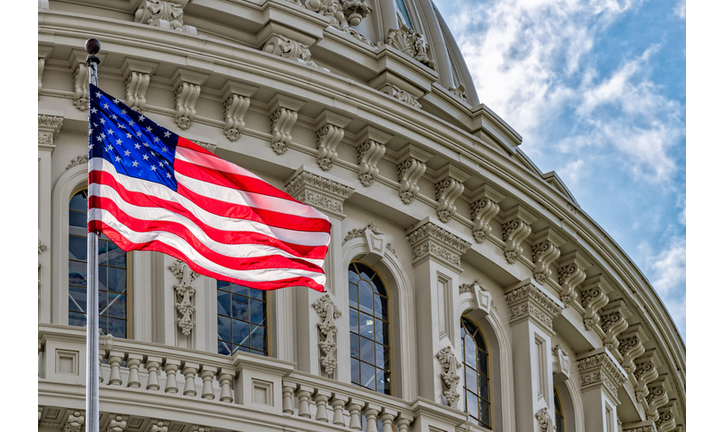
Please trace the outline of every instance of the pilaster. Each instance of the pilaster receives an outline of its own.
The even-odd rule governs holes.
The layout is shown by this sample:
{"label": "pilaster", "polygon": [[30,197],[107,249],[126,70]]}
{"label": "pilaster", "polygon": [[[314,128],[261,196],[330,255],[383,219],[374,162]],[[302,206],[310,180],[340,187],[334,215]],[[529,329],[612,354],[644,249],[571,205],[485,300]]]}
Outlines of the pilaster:
{"label": "pilaster", "polygon": [[553,361],[551,339],[555,333],[553,329],[553,319],[562,312],[564,306],[532,279],[527,279],[507,289],[505,293],[505,297],[510,313],[513,369],[516,373],[514,384],[516,414],[516,425],[519,430],[536,430],[535,425],[538,421],[536,414],[546,410],[553,413]]}
{"label": "pilaster", "polygon": [[603,431],[615,431],[617,417],[616,410],[620,403],[617,397],[618,390],[626,379],[626,374],[608,349],[602,347],[577,356],[581,387],[581,396],[583,401],[586,430]]}
{"label": "pilaster", "polygon": [[468,242],[430,220],[428,217],[407,230],[407,239],[412,248],[415,286],[415,310],[418,340],[417,344],[419,396],[443,404],[451,402],[455,393],[459,393],[458,383],[447,385],[439,378],[449,373],[438,360],[438,353],[448,347],[453,352],[458,352],[459,344],[459,320],[456,310],[459,300],[459,275],[462,271],[461,256],[472,246]]}

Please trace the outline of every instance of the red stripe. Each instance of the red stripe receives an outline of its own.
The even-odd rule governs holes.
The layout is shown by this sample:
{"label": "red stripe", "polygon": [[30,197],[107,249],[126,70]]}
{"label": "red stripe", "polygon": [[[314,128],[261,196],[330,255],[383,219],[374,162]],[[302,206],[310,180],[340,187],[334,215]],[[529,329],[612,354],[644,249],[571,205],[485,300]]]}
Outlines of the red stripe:
{"label": "red stripe", "polygon": [[147,233],[159,232],[160,236],[164,232],[174,234],[188,242],[199,254],[218,264],[233,270],[252,270],[278,268],[298,269],[313,272],[322,273],[321,268],[306,261],[298,259],[284,257],[279,255],[268,255],[257,257],[231,257],[212,250],[190,232],[184,225],[174,222],[168,222],[156,220],[152,221],[138,219],[130,216],[118,208],[115,202],[109,199],[96,197],[96,201],[101,205],[97,208],[102,208],[115,216],[118,221],[133,231]]}
{"label": "red stripe", "polygon": [[[269,245],[295,255],[308,257],[314,259],[323,259],[327,251],[327,246],[311,246],[301,245],[284,242],[277,238],[258,233],[245,231],[235,232],[220,230],[204,223],[179,203],[165,200],[138,192],[129,191],[108,172],[92,171],[88,174],[91,182],[112,187],[124,201],[128,202],[140,207],[157,208],[162,208],[187,218],[193,223],[201,228],[212,239],[220,243],[233,244],[243,243]],[[88,199],[88,208],[105,208],[98,197],[90,195]]]}
{"label": "red stripe", "polygon": [[295,286],[304,286],[324,293],[324,287],[308,277],[303,277],[284,279],[265,282],[254,282],[233,278],[210,271],[200,266],[191,260],[184,254],[176,249],[158,241],[142,243],[132,243],[108,225],[100,221],[92,221],[88,228],[92,225],[96,231],[101,231],[112,241],[122,249],[127,251],[134,250],[141,250],[156,251],[164,253],[186,262],[193,271],[220,280],[227,281],[256,289],[265,290],[270,290]]}

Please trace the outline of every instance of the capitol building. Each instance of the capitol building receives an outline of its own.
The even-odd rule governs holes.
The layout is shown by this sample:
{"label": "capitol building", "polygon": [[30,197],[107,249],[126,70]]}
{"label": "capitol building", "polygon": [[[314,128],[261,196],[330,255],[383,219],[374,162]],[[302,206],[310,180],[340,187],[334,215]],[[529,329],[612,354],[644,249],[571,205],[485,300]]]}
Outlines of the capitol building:
{"label": "capitol building", "polygon": [[167,129],[246,169],[328,216],[332,223],[325,293],[299,287],[264,292],[198,275],[177,259],[155,252],[124,252],[106,238],[99,241],[100,308],[100,428],[102,432],[253,432],[257,431],[480,432],[686,432],[686,349],[669,313],[639,268],[579,204],[555,172],[542,173],[520,147],[523,137],[477,97],[472,77],[450,31],[431,0],[38,0],[38,238],[37,407],[39,432],[85,431],[86,311],[86,223],[88,164],[88,71],[84,43],[89,37],[101,40],[98,86]]}

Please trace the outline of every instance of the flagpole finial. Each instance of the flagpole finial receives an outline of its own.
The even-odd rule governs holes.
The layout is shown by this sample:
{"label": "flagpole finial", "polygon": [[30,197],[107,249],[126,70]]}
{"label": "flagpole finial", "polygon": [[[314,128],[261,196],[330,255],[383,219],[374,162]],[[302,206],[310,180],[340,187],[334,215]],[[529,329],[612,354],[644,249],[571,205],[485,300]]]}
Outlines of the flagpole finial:
{"label": "flagpole finial", "polygon": [[92,56],[93,56],[99,52],[101,48],[101,44],[99,40],[95,38],[90,38],[85,42],[85,46],[86,52]]}

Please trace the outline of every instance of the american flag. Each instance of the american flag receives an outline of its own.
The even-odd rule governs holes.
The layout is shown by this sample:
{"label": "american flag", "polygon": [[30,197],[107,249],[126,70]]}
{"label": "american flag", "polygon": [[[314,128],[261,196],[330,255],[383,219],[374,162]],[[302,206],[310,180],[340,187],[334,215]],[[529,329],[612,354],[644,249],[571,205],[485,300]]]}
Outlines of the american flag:
{"label": "american flag", "polygon": [[326,278],[322,268],[330,240],[330,221],[323,213],[294,199],[243,168],[223,160],[201,147],[160,126],[95,86],[90,84],[88,231],[103,233],[123,250],[149,250],[162,252],[186,262],[192,270],[204,275],[258,289],[269,290],[292,286],[305,286],[323,292]]}

